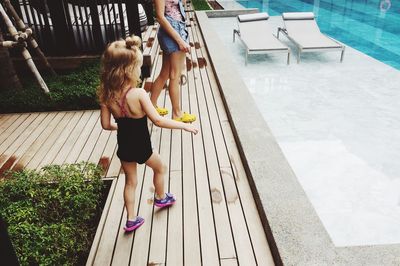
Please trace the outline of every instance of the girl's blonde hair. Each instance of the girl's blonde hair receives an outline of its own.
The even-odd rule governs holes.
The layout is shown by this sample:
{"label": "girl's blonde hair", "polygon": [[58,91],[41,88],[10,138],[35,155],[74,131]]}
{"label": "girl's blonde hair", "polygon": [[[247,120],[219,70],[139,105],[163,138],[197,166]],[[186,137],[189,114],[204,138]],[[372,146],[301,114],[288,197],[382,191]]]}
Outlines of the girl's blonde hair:
{"label": "girl's blonde hair", "polygon": [[141,39],[135,35],[131,37],[128,37],[124,40],[115,41],[108,45],[102,56],[101,63],[101,68],[100,85],[98,89],[98,96],[101,104],[109,104],[112,100],[116,100],[116,93],[128,86],[137,87],[140,82],[140,69],[142,65],[143,57],[142,53],[139,47],[141,46]]}

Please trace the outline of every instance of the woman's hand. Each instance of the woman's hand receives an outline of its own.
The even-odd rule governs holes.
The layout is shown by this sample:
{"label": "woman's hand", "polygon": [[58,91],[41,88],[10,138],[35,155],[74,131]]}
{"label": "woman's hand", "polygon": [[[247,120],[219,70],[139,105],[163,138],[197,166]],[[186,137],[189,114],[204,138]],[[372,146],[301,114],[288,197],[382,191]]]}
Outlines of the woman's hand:
{"label": "woman's hand", "polygon": [[178,44],[179,46],[180,51],[187,53],[191,52],[190,51],[190,47],[189,44],[182,40],[180,40]]}
{"label": "woman's hand", "polygon": [[185,124],[184,130],[188,132],[190,132],[196,135],[198,132],[197,126],[196,128],[194,125],[190,124]]}

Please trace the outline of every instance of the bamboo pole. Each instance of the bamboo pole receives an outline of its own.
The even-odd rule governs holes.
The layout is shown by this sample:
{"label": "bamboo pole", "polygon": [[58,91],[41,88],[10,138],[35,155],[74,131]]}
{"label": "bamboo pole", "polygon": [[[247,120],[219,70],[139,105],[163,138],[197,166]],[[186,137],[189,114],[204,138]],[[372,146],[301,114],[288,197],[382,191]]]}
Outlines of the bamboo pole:
{"label": "bamboo pole", "polygon": [[0,41],[0,47],[9,48],[13,48],[19,46],[19,42],[9,41]]}
{"label": "bamboo pole", "polygon": [[5,7],[9,12],[13,18],[16,24],[18,30],[19,30],[23,32],[30,30],[31,32],[29,35],[27,40],[29,44],[36,52],[40,59],[48,69],[52,75],[56,75],[56,73],[50,64],[36,41],[32,35],[32,31],[31,29],[27,27],[18,14],[15,10],[10,1],[11,0],[3,0]]}
{"label": "bamboo pole", "polygon": [[22,42],[25,44],[21,47],[21,51],[24,58],[30,70],[31,70],[40,86],[44,91],[46,94],[50,92],[47,86],[36,67],[29,52],[26,48],[26,39],[23,38],[27,36],[25,36],[21,33],[18,33],[4,9],[1,3],[0,4],[0,13],[6,25],[8,30],[12,37],[16,42]]}
{"label": "bamboo pole", "polygon": [[[9,49],[5,48],[4,49],[0,49],[0,75],[3,79],[0,79],[0,89],[2,90],[10,88],[13,88],[17,90],[22,88],[21,82],[20,81],[16,73],[11,59],[8,52]],[[4,42],[3,34],[1,28],[0,29],[0,42]]]}

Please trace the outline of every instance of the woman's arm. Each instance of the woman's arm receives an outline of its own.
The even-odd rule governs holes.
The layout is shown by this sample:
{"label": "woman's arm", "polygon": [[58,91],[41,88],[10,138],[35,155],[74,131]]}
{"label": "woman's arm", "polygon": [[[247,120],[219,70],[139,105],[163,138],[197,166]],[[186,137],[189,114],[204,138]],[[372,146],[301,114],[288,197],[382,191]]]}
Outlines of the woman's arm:
{"label": "woman's arm", "polygon": [[103,105],[101,105],[101,124],[103,129],[108,130],[117,130],[117,124],[116,124],[113,122],[111,122],[111,113],[107,106]]}
{"label": "woman's arm", "polygon": [[154,107],[147,93],[144,89],[140,89],[139,101],[143,109],[149,118],[156,126],[164,128],[175,129],[184,129],[184,130],[192,133],[197,134],[198,130],[195,126],[181,122],[176,121],[171,119],[163,118],[165,117],[160,116]]}
{"label": "woman's arm", "polygon": [[160,27],[162,27],[168,34],[172,38],[178,43],[180,50],[185,52],[189,52],[190,48],[190,47],[180,36],[173,28],[165,17],[164,15],[165,9],[165,0],[156,0],[154,1],[155,5],[156,17],[158,22],[160,23]]}

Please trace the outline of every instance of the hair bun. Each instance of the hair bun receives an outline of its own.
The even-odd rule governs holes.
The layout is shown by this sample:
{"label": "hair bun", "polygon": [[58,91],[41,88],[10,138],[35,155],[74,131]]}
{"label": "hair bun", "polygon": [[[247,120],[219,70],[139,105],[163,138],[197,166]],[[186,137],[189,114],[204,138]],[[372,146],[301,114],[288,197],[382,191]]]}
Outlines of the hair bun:
{"label": "hair bun", "polygon": [[133,35],[131,36],[126,38],[125,43],[126,41],[126,46],[128,49],[134,46],[139,47],[141,46],[141,39],[137,36]]}

